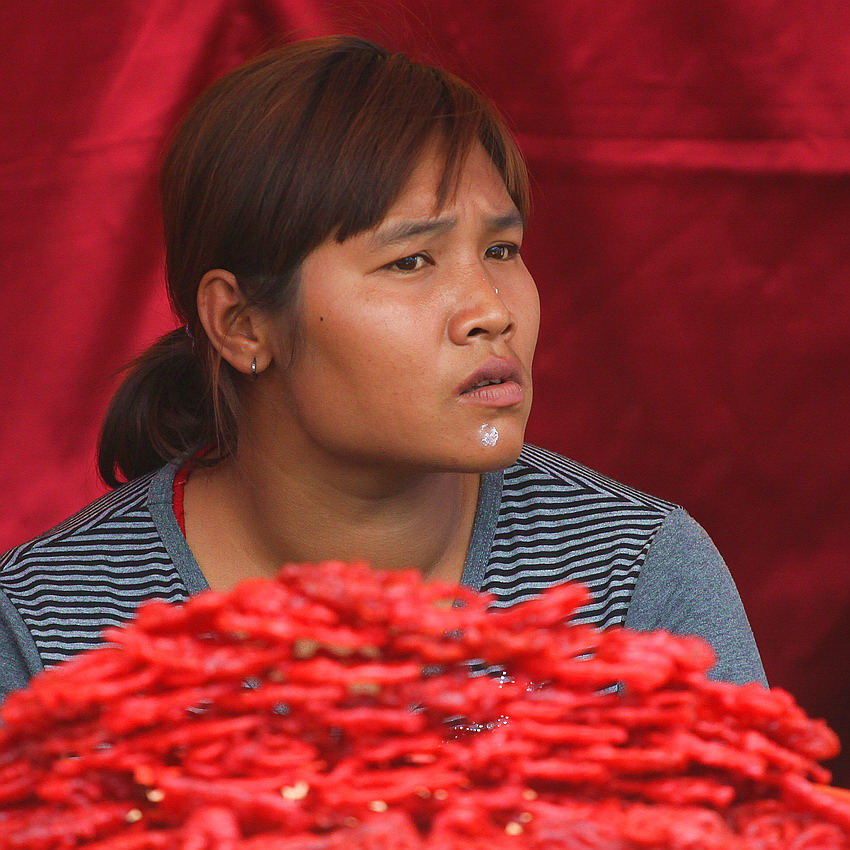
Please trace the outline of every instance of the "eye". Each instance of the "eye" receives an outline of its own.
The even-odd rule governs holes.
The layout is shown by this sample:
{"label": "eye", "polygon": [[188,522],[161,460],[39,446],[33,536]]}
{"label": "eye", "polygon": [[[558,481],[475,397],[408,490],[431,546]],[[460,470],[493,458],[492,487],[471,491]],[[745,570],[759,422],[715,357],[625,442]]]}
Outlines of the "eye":
{"label": "eye", "polygon": [[425,254],[420,253],[401,258],[387,265],[386,269],[407,273],[421,270],[427,264],[431,262]]}
{"label": "eye", "polygon": [[501,261],[505,261],[515,258],[520,252],[520,247],[512,243],[501,243],[489,247],[485,252],[485,257],[489,259],[493,259]]}

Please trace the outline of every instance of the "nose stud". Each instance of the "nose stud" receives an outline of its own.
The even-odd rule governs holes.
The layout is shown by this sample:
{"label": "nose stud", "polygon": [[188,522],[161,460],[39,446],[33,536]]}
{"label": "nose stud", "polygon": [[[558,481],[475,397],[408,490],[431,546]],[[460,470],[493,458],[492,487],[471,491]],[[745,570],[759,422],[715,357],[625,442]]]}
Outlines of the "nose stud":
{"label": "nose stud", "polygon": [[497,295],[499,292],[498,288],[495,288],[494,286],[494,290]]}

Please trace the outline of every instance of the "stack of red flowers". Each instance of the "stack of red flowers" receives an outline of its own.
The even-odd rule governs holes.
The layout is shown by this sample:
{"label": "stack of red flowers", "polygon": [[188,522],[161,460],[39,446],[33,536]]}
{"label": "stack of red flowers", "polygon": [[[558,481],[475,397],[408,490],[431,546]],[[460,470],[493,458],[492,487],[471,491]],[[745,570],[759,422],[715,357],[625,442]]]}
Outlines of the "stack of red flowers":
{"label": "stack of red flowers", "polygon": [[[7,698],[0,735],[0,848],[20,850],[343,850],[536,850],[665,848],[688,849],[850,848],[850,805],[820,787],[830,776],[817,762],[836,753],[838,740],[822,722],[809,720],[787,692],[713,682],[705,678],[713,653],[700,639],[571,624],[570,615],[588,599],[586,590],[574,584],[554,588],[537,600],[499,611],[488,610],[489,597],[451,586],[423,583],[417,571],[381,572],[362,564],[286,565],[276,581],[247,581],[228,594],[204,593],[180,607],[150,602],[129,626],[106,633],[111,644],[36,677],[30,687]],[[483,665],[499,665],[506,675],[472,675]]]}

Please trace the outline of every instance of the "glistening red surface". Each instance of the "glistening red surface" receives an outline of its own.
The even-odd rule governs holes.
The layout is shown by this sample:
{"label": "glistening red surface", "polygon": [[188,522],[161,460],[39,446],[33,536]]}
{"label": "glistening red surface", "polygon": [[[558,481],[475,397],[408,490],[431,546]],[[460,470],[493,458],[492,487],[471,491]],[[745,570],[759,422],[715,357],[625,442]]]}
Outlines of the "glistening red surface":
{"label": "glistening red surface", "polygon": [[715,538],[742,590],[772,683],[785,686],[850,739],[846,650],[850,636],[850,540],[847,435],[850,431],[850,297],[848,293],[850,172],[850,11],[845,3],[627,2],[608,5],[540,0],[494,6],[489,0],[405,0],[373,0],[358,6],[319,0],[208,1],[128,0],[102,4],[48,1],[13,5],[1,21],[5,101],[0,146],[2,397],[0,401],[1,547],[25,540],[98,494],[92,460],[95,436],[116,368],[171,325],[162,292],[154,174],[165,134],[189,99],[222,71],[241,62],[263,40],[338,31],[340,22],[392,45],[431,55],[476,82],[506,110],[520,136],[535,178],[536,213],[525,251],[540,286],[544,308],[531,439],[687,507]]}
{"label": "glistening red surface", "polygon": [[509,850],[846,850],[850,845],[850,804],[818,786],[830,776],[816,761],[834,755],[838,740],[822,722],[809,720],[784,690],[711,682],[704,677],[714,655],[700,639],[569,624],[569,618],[589,597],[581,585],[564,585],[511,609],[488,611],[490,597],[444,584],[425,584],[417,571],[380,572],[365,564],[286,564],[276,581],[248,580],[228,594],[201,593],[181,608],[150,602],[128,628],[108,632],[114,646],[93,650],[35,678],[29,689],[12,694],[0,713],[0,850],[155,850],[178,847],[198,850],[482,850],[496,846]]}

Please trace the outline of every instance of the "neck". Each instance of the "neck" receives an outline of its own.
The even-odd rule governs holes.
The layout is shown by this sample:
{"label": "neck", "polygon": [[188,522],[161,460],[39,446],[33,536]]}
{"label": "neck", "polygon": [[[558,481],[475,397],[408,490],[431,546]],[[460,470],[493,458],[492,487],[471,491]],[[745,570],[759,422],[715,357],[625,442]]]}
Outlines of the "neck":
{"label": "neck", "polygon": [[193,473],[186,490],[186,537],[211,585],[223,589],[248,576],[272,574],[286,561],[365,560],[382,570],[417,566],[427,578],[459,582],[473,525],[478,493],[478,473],[390,471],[341,463],[338,458],[322,458],[302,451],[269,453],[244,440],[236,456]]}

